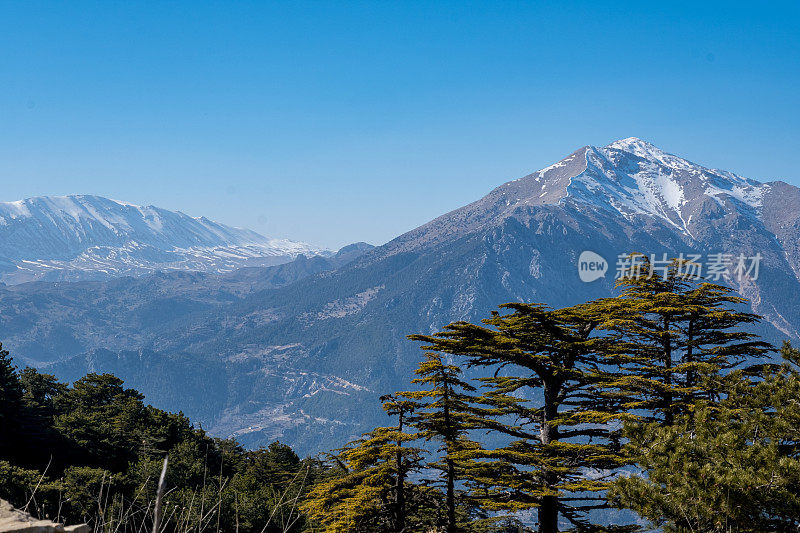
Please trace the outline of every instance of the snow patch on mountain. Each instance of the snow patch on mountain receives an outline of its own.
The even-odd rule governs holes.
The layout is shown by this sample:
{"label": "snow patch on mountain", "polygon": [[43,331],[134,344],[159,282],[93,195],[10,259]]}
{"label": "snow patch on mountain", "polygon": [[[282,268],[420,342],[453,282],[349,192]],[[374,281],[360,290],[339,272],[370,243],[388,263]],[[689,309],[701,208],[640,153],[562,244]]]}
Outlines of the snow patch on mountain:
{"label": "snow patch on mountain", "polygon": [[761,209],[763,196],[769,189],[770,185],[756,182],[725,171],[713,170],[717,175],[723,177],[725,181],[715,180],[709,180],[705,190],[705,194],[712,197],[720,203],[723,197],[728,196],[754,209]]}

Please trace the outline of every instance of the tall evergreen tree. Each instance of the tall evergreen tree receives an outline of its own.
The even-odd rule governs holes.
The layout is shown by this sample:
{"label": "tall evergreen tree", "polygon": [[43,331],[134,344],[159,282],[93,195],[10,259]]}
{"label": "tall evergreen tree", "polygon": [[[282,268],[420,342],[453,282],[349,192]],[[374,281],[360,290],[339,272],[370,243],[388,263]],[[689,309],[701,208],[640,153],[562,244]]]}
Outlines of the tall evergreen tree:
{"label": "tall evergreen tree", "polygon": [[629,426],[625,432],[630,441],[629,448],[645,475],[632,475],[617,479],[610,492],[611,499],[619,506],[630,508],[666,531],[749,532],[796,532],[800,526],[800,365],[800,352],[787,345],[782,349],[784,364],[777,368],[766,367],[757,380],[744,379],[740,371],[729,375],[725,397],[719,402],[697,399],[690,414],[678,415],[672,425],[654,422]]}
{"label": "tall evergreen tree", "polygon": [[488,389],[479,400],[488,415],[476,425],[507,436],[511,443],[493,450],[474,449],[462,455],[476,461],[470,471],[471,481],[486,508],[498,510],[538,509],[539,532],[548,533],[558,532],[560,515],[579,529],[588,530],[593,527],[586,513],[607,506],[605,498],[597,493],[607,487],[606,473],[625,463],[618,437],[619,421],[632,417],[620,408],[625,396],[612,389],[618,377],[606,352],[606,339],[591,335],[596,324],[595,311],[585,306],[555,310],[537,304],[506,304],[500,307],[510,313],[493,312],[491,317],[483,321],[489,328],[457,321],[434,335],[416,335],[411,338],[425,343],[423,349],[465,357],[469,367],[484,367],[493,371],[493,376],[481,379]]}
{"label": "tall evergreen tree", "polygon": [[440,472],[439,480],[445,496],[445,513],[444,528],[447,533],[455,533],[459,530],[457,509],[459,505],[456,485],[461,480],[466,479],[466,465],[463,458],[464,453],[475,448],[475,444],[467,438],[469,431],[480,427],[481,411],[475,404],[476,400],[471,394],[477,389],[461,378],[461,369],[454,365],[445,364],[438,353],[428,352],[416,371],[417,378],[413,379],[411,383],[421,386],[420,390],[402,392],[397,395],[415,402],[417,406],[411,422],[423,438],[440,444],[438,451],[439,459],[429,464],[429,468]]}
{"label": "tall evergreen tree", "polygon": [[20,415],[23,404],[23,390],[18,374],[8,351],[3,349],[0,343],[0,458],[16,453],[14,442],[20,438]]}
{"label": "tall evergreen tree", "polygon": [[[397,418],[396,434],[394,443],[395,459],[395,479],[392,506],[394,533],[401,533],[406,531],[408,519],[408,507],[406,499],[407,486],[407,479],[410,472],[417,467],[421,456],[418,449],[407,449],[406,443],[409,439],[407,431],[408,419],[413,413],[417,406],[414,402],[396,398],[392,395],[386,395],[380,398],[388,415]],[[415,460],[410,460],[412,455]]]}
{"label": "tall evergreen tree", "polygon": [[[415,407],[412,402],[386,395],[383,399],[386,412],[398,420],[395,426],[377,428],[340,450],[332,459],[334,466],[327,479],[322,480],[312,489],[303,505],[303,510],[328,533],[377,533],[414,531],[420,528],[416,506],[432,494],[424,487],[419,487],[407,481],[409,474],[420,471],[423,458],[423,450],[409,444],[419,438],[418,434],[407,432],[408,418]],[[424,507],[433,507],[431,501],[427,501]]]}
{"label": "tall evergreen tree", "polygon": [[72,442],[76,451],[88,465],[115,470],[122,470],[134,459],[145,441],[144,426],[147,420],[147,410],[143,402],[144,396],[136,390],[125,388],[122,380],[110,374],[88,374],[74,383],[71,389],[57,398],[59,413],[55,418],[54,425],[59,432]]}
{"label": "tall evergreen tree", "polygon": [[594,319],[605,333],[615,338],[617,343],[613,350],[618,356],[616,360],[630,377],[620,387],[638,391],[637,400],[627,405],[669,425],[677,414],[686,412],[697,397],[716,398],[721,394],[721,376],[746,362],[758,361],[773,348],[741,328],[761,320],[757,315],[736,309],[746,304],[746,299],[736,296],[730,288],[700,280],[692,275],[693,263],[676,258],[657,272],[646,256],[633,253],[631,265],[616,284],[622,291],[618,297],[595,302],[586,308],[596,313]]}
{"label": "tall evergreen tree", "polygon": [[24,445],[20,447],[16,455],[21,464],[43,468],[50,461],[59,462],[56,458],[51,457],[49,450],[59,442],[62,450],[68,445],[52,427],[54,418],[57,414],[56,399],[67,392],[67,386],[57,380],[55,376],[48,374],[43,374],[32,368],[26,367],[19,374],[20,383],[23,389],[22,406],[20,413],[20,428],[25,440]]}

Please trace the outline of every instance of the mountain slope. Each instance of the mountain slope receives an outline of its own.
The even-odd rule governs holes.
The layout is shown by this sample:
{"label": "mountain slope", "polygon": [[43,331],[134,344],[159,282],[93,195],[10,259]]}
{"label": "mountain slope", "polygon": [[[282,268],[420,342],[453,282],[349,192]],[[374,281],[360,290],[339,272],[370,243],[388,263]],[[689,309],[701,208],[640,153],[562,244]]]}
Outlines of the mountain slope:
{"label": "mountain slope", "polygon": [[[224,366],[224,388],[212,407],[188,404],[179,407],[219,435],[234,434],[248,445],[279,438],[308,453],[338,445],[381,419],[377,396],[406,386],[421,353],[405,336],[410,333],[435,331],[453,320],[479,320],[499,304],[510,301],[530,301],[562,306],[612,294],[616,256],[636,251],[668,256],[693,253],[762,254],[759,276],[723,279],[752,301],[754,309],[768,318],[759,330],[773,341],[798,337],[800,285],[800,190],[779,182],[764,184],[685,161],[638,139],[627,139],[602,147],[584,147],[550,167],[498,187],[482,199],[440,217],[333,270],[325,270],[279,286],[255,287],[234,296],[192,304],[174,321],[144,319],[171,304],[152,295],[123,294],[107,282],[80,291],[80,298],[70,297],[71,285],[38,284],[0,292],[0,334],[15,354],[45,360],[71,357],[70,376],[88,368],[118,372],[135,380],[146,394],[159,394],[156,388],[148,389],[148,360],[172,365],[174,374],[200,372],[185,363],[187,357]],[[575,264],[583,250],[592,250],[609,260],[611,271],[597,282],[582,283]],[[141,324],[126,336],[115,317],[129,315],[135,308]],[[47,319],[52,309],[74,318],[54,325]],[[136,366],[136,350],[150,350]],[[222,282],[212,294],[229,293]],[[61,352],[48,354],[48,347],[61,346]],[[51,339],[47,346],[38,343],[44,337]]]}
{"label": "mountain slope", "polygon": [[[640,139],[629,138],[601,147],[583,147],[556,164],[500,186],[478,201],[444,215],[398,238],[381,248],[383,256],[396,253],[427,251],[441,244],[472,235],[485,235],[520,223],[532,233],[523,239],[529,242],[542,240],[546,224],[561,220],[566,225],[560,231],[575,238],[583,234],[592,237],[565,251],[555,269],[574,268],[577,256],[584,248],[602,253],[613,265],[618,255],[633,251],[658,254],[701,253],[762,254],[760,283],[728,277],[727,282],[755,302],[755,308],[786,335],[798,337],[800,315],[787,300],[787,286],[797,283],[800,272],[800,190],[781,181],[764,184],[724,171],[706,168],[665,152]],[[557,250],[560,244],[552,242],[536,252]],[[375,260],[382,255],[376,250]],[[544,260],[553,259],[552,252]]]}
{"label": "mountain slope", "polygon": [[0,279],[8,284],[36,280],[61,280],[104,279],[125,275],[138,275],[159,270],[191,270],[221,272],[243,266],[286,262],[299,254],[326,253],[307,244],[280,239],[269,239],[251,231],[226,226],[204,218],[194,218],[184,214],[151,206],[143,207],[89,195],[77,195],[62,197],[41,197],[0,204]]}

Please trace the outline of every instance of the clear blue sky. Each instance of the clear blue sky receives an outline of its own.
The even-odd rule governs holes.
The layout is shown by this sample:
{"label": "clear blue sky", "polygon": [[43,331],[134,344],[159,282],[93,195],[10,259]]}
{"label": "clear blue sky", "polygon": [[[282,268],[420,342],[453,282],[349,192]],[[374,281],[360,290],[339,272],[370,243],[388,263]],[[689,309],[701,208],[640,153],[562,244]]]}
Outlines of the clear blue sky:
{"label": "clear blue sky", "polygon": [[550,164],[584,144],[600,145],[634,135],[693,160],[762,180],[781,179],[800,185],[800,3],[548,2],[386,2],[26,2],[0,4],[0,176],[3,201],[48,194],[90,193],[202,215],[263,233],[334,247],[360,239],[379,244],[436,216],[478,198],[496,185]]}

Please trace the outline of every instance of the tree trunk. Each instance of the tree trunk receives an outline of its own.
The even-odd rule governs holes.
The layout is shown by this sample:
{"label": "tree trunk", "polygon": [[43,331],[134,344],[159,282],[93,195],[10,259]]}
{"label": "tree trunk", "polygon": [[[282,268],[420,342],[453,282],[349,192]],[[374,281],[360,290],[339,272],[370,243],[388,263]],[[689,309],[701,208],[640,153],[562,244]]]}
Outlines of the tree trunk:
{"label": "tree trunk", "polygon": [[447,533],[456,533],[455,494],[455,468],[451,456],[453,446],[455,438],[455,432],[452,427],[452,423],[450,415],[449,387],[446,383],[443,388],[443,410],[445,429],[446,476],[446,485]]}
{"label": "tree trunk", "polygon": [[539,533],[558,533],[558,498],[554,496],[547,496],[542,499],[542,502],[538,510]]}
{"label": "tree trunk", "polygon": [[[543,386],[544,404],[542,410],[542,422],[540,430],[540,440],[543,445],[547,445],[554,441],[558,440],[558,428],[548,423],[557,417],[558,411],[558,403],[559,383],[551,377],[543,380]],[[538,510],[539,533],[558,533],[558,496],[544,496]],[[544,477],[547,489],[554,491],[557,483],[557,475],[546,471]]]}
{"label": "tree trunk", "polygon": [[664,421],[666,425],[672,425],[674,420],[673,405],[673,394],[671,389],[673,385],[672,372],[673,361],[672,354],[672,346],[670,329],[671,325],[670,317],[665,316],[663,320],[663,327],[664,341],[663,339],[664,357],[663,363],[665,367],[664,383],[668,387],[662,399],[664,412]]}
{"label": "tree trunk", "polygon": [[[685,363],[692,363],[694,359],[693,349],[694,339],[694,318],[690,318],[687,327],[686,350]],[[696,382],[695,371],[690,368],[687,372],[686,383],[688,388],[694,387]]]}
{"label": "tree trunk", "polygon": [[[402,441],[398,440],[396,443],[397,449],[396,458],[397,478],[396,476],[395,499],[395,533],[401,533],[405,530],[406,510],[404,489],[405,473],[405,467],[402,454]],[[398,431],[402,434],[404,423],[404,418],[402,410],[398,414]]]}
{"label": "tree trunk", "polygon": [[447,503],[446,501],[447,509],[447,533],[457,533],[456,522],[454,489],[455,475],[453,461],[447,458]]}

